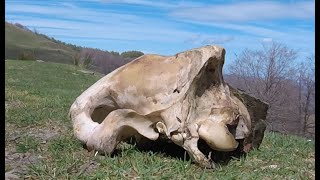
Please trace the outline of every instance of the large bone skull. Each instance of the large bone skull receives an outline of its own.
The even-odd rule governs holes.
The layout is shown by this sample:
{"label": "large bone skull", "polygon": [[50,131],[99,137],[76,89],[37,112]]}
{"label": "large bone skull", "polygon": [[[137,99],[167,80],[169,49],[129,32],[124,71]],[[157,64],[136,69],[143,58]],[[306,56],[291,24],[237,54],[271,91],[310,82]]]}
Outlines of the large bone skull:
{"label": "large bone skull", "polygon": [[70,111],[75,136],[86,145],[89,150],[94,150],[108,154],[112,153],[120,142],[130,137],[141,138],[147,138],[151,140],[157,140],[160,135],[166,137],[176,144],[184,148],[195,162],[204,167],[213,168],[214,163],[197,148],[198,139],[204,140],[211,149],[221,151],[234,151],[238,145],[237,139],[243,139],[249,136],[251,128],[250,116],[246,107],[238,98],[230,93],[229,86],[223,81],[222,70],[224,62],[225,51],[222,47],[214,46],[206,46],[179,53],[174,56],[144,55],[110,73],[98,81],[81,94],[72,105]]}

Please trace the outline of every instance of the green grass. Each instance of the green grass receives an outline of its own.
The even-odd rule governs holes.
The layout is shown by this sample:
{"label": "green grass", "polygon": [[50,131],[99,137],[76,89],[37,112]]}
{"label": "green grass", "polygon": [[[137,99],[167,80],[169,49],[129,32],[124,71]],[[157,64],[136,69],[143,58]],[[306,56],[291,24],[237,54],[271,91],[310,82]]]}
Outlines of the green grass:
{"label": "green grass", "polygon": [[[188,161],[171,157],[163,153],[151,152],[141,152],[133,146],[124,143],[119,146],[120,151],[117,156],[109,157],[100,155],[94,156],[94,152],[87,152],[73,135],[71,122],[68,118],[68,111],[75,98],[96,81],[102,77],[101,75],[90,75],[79,72],[76,66],[51,63],[41,63],[30,61],[9,61],[5,62],[5,70],[6,138],[5,144],[6,152],[17,153],[29,153],[37,159],[26,164],[28,172],[18,174],[23,178],[50,179],[168,179],[270,179],[314,179],[314,141],[310,142],[303,138],[273,133],[267,133],[259,150],[250,152],[245,158],[231,160],[228,165],[221,165],[215,170],[203,169]],[[6,162],[6,172],[16,166],[15,162]],[[52,133],[53,137],[47,138]]]}
{"label": "green grass", "polygon": [[37,148],[39,144],[40,143],[33,138],[29,136],[25,136],[20,143],[17,144],[16,148],[16,152],[21,153],[25,153],[32,150],[37,150]]}
{"label": "green grass", "polygon": [[14,59],[18,58],[19,54],[26,52],[34,52],[35,58],[47,61],[63,63],[71,64],[73,63],[72,58],[76,51],[69,47],[65,45],[54,42],[53,41],[29,31],[19,28],[12,24],[5,22],[5,53],[6,59]]}

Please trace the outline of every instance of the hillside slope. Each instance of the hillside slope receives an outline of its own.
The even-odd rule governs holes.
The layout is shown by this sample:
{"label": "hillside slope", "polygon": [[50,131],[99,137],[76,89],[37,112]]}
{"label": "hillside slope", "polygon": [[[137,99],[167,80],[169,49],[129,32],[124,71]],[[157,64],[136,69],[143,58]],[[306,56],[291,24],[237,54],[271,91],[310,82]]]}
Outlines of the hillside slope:
{"label": "hillside slope", "polygon": [[215,170],[201,168],[188,160],[184,160],[187,154],[180,147],[180,158],[170,155],[169,148],[166,152],[156,151],[143,152],[131,145],[124,143],[120,145],[116,154],[112,157],[100,155],[95,156],[95,152],[85,150],[82,145],[73,135],[72,124],[68,116],[69,107],[81,93],[103,76],[99,74],[84,74],[75,66],[56,63],[29,61],[19,61],[7,60],[5,64],[5,175],[18,176],[22,179],[139,179],[258,179],[315,179],[315,157],[314,142],[303,138],[275,133],[267,133],[258,151],[251,151],[246,158],[232,159],[228,164],[222,164]]}
{"label": "hillside slope", "polygon": [[7,22],[5,22],[5,59],[17,59],[24,53],[34,54],[33,55],[35,59],[39,59],[47,61],[70,64],[73,62],[72,58],[77,51],[65,45],[54,42],[48,38],[34,33],[34,32],[21,28]]}

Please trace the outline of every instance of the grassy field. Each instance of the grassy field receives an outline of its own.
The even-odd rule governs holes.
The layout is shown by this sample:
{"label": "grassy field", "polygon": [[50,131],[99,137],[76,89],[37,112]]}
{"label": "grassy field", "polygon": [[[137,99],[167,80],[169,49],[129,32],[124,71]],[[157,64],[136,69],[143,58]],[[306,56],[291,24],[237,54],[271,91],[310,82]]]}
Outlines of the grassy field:
{"label": "grassy field", "polygon": [[65,45],[54,42],[51,40],[36,34],[30,31],[25,30],[18,27],[12,24],[5,22],[5,58],[11,58],[15,59],[24,52],[26,52],[34,54],[35,58],[47,61],[54,62],[64,63],[68,64],[72,64],[73,62],[72,58],[76,52],[76,51],[69,47]]}
{"label": "grassy field", "polygon": [[119,147],[119,153],[112,157],[108,157],[100,155],[94,156],[94,152],[87,152],[73,136],[71,122],[68,118],[68,112],[69,108],[77,96],[102,76],[98,74],[93,75],[81,73],[76,66],[52,63],[29,61],[16,61],[6,60],[5,67],[5,169],[8,176],[30,179],[171,179],[262,179],[315,179],[314,142],[302,138],[272,133],[267,133],[260,149],[249,153],[246,158],[234,159],[226,165],[221,165],[215,170],[202,169],[189,161],[172,157],[164,153],[139,151],[135,146],[123,143]]}

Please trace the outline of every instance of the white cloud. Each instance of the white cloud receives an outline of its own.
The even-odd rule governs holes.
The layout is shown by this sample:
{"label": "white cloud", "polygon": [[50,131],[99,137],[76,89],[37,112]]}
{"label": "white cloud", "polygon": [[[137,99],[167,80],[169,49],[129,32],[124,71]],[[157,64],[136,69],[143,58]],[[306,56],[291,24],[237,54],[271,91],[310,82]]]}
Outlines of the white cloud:
{"label": "white cloud", "polygon": [[225,37],[219,37],[211,38],[207,38],[203,40],[202,44],[224,44],[233,40],[234,40],[234,37],[232,36],[227,36]]}
{"label": "white cloud", "polygon": [[179,9],[180,8],[175,9],[170,15],[181,18],[187,18],[191,20],[201,21],[222,22],[234,22],[256,20],[268,20],[279,19],[296,18],[301,19],[310,18],[314,18],[315,14],[315,1],[304,1],[293,3],[284,3],[268,1],[257,1],[253,2],[240,2],[227,4],[215,5],[207,5],[200,7],[183,8]]}
{"label": "white cloud", "polygon": [[[298,28],[295,26],[288,26],[283,29],[278,28],[275,24],[270,27],[264,27],[260,25],[252,25],[245,23],[235,23],[202,21],[197,21],[184,19],[180,21],[182,21],[190,23],[203,25],[208,27],[208,29],[220,29],[220,31],[226,30],[225,34],[229,36],[234,37],[238,40],[243,39],[237,37],[246,37],[252,39],[259,39],[260,43],[262,39],[266,37],[271,38],[275,41],[293,45],[295,44],[301,46],[310,46],[314,47],[314,28]],[[230,34],[230,30],[235,31]],[[201,43],[196,43],[197,45],[201,45]],[[269,23],[264,23],[267,24]]]}
{"label": "white cloud", "polygon": [[184,1],[186,0],[181,1],[163,0],[159,1],[151,0],[100,0],[100,2],[107,3],[122,4],[126,4],[135,5],[152,7],[168,9],[178,8],[185,7],[196,7],[202,5],[203,5],[203,3],[191,1]]}
{"label": "white cloud", "polygon": [[216,36],[218,35],[211,35],[199,34],[195,34],[184,40],[184,43],[187,43],[192,44],[198,46],[202,45],[217,44],[224,44],[233,40],[234,40],[234,37],[232,36],[222,35]]}
{"label": "white cloud", "polygon": [[171,8],[176,6],[173,4],[163,2],[159,1],[155,1],[141,0],[101,0],[101,2],[106,3],[110,3],[125,4],[129,4],[145,6],[150,6],[162,8]]}
{"label": "white cloud", "polygon": [[92,23],[80,22],[76,22],[60,20],[49,20],[51,21],[36,18],[30,19],[26,19],[20,18],[17,22],[23,24],[28,24],[29,27],[34,27],[43,33],[44,32],[50,36],[61,37],[61,36],[73,38],[88,38],[105,39],[103,38],[110,39],[142,41],[144,40],[147,41],[175,42],[182,42],[185,38],[193,35],[193,32],[186,32],[171,28],[162,29],[155,26],[145,27],[140,27],[130,24],[123,24],[116,26],[108,25],[108,24],[96,26]]}
{"label": "white cloud", "polygon": [[273,39],[271,38],[264,38],[263,37],[262,42],[264,42],[268,43],[273,41]]}
{"label": "white cloud", "polygon": [[[267,37],[277,36],[278,37],[285,36],[289,33],[285,32],[283,32],[274,28],[259,27],[259,26],[250,25],[243,23],[228,23],[218,22],[202,21],[198,21],[183,19],[184,20],[181,19],[182,22],[197,24],[208,26],[208,27],[213,29],[217,28],[220,29],[224,29],[227,31],[231,30],[238,31],[237,34],[240,35],[240,33],[244,33],[249,34],[254,36]],[[233,34],[236,34],[234,31]]]}
{"label": "white cloud", "polygon": [[[37,5],[31,4],[33,5],[23,4],[11,4],[6,6],[6,13],[29,13],[49,16],[53,16],[50,18],[45,18],[50,20],[53,19],[68,19],[74,21],[85,21],[93,23],[104,22],[108,19],[114,18],[121,21],[126,21],[137,20],[138,16],[134,15],[114,13],[110,12],[105,12],[92,9],[84,8],[76,6],[74,4],[62,2],[63,3],[55,4]],[[22,14],[20,17],[24,17]]]}
{"label": "white cloud", "polygon": [[[6,13],[11,14],[6,16],[6,20],[17,22],[30,27],[35,27],[41,32],[55,37],[84,38],[90,38],[111,39],[139,41],[181,42],[195,33],[180,29],[174,24],[161,19],[155,20],[149,17],[105,11],[99,11],[76,6],[73,4],[63,2],[54,5],[11,4],[10,6],[6,6]],[[22,13],[26,13],[39,14],[36,16],[27,16],[20,14],[16,14],[17,12]],[[51,16],[51,18],[47,18],[46,16]]]}
{"label": "white cloud", "polygon": [[[201,37],[196,33],[177,27],[177,24],[164,20],[135,15],[91,9],[77,6],[69,2],[63,1],[63,2],[52,4],[10,4],[10,6],[6,6],[6,13],[23,13],[38,14],[38,16],[10,15],[6,17],[9,20],[26,25],[32,28],[36,28],[38,31],[55,37],[84,38],[88,40],[91,38],[95,40],[100,38],[100,40],[107,39],[111,39],[135,41],[150,41],[173,42],[177,42],[181,43],[186,42],[194,45],[213,44],[221,44],[233,40],[228,36],[213,36],[202,33]],[[134,2],[143,4],[144,1],[128,0],[124,2]],[[47,18],[42,16],[54,16],[54,18]]]}
{"label": "white cloud", "polygon": [[184,40],[184,43],[197,44],[199,43],[199,39],[202,38],[200,34],[195,34],[191,36]]}

